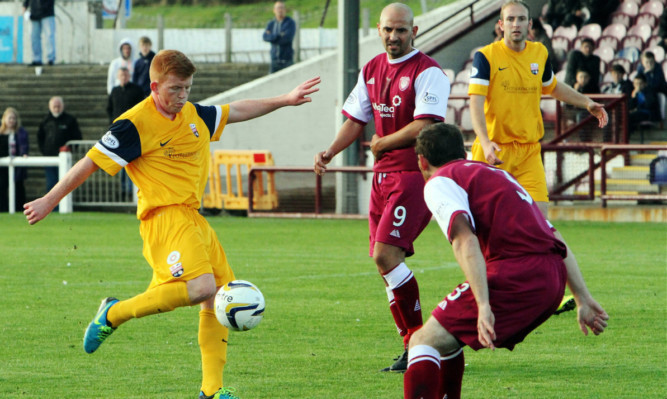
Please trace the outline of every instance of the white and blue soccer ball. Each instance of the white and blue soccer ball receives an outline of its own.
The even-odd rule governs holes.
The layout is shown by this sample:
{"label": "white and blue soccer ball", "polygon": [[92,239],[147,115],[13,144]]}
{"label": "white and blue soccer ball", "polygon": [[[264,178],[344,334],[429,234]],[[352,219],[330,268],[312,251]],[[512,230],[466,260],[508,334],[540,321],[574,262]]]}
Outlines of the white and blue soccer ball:
{"label": "white and blue soccer ball", "polygon": [[265,306],[264,296],[257,286],[245,280],[235,280],[226,284],[219,289],[215,297],[215,313],[218,320],[222,325],[234,331],[246,331],[255,328],[261,321],[263,317]]}

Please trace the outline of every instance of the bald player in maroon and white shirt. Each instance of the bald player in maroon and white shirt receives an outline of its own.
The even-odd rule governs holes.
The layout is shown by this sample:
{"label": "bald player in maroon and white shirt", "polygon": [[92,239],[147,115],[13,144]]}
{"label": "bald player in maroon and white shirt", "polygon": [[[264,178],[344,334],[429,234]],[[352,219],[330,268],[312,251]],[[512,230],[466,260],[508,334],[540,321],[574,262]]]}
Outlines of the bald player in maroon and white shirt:
{"label": "bald player in maroon and white shirt", "polygon": [[[406,349],[411,334],[422,326],[422,319],[418,285],[412,272],[405,263],[405,258],[414,254],[413,243],[432,217],[423,199],[424,182],[418,167],[414,146],[416,136],[423,127],[445,119],[451,83],[436,61],[411,46],[417,31],[410,8],[404,4],[392,3],[383,10],[377,27],[387,53],[380,54],[367,63],[360,72],[357,84],[346,100],[342,112],[348,118],[327,150],[315,155],[315,173],[322,174],[333,157],[361,137],[365,125],[373,118],[376,131],[371,142],[371,150],[375,156],[374,172],[369,210],[370,252],[385,283],[391,312]],[[407,352],[404,352],[395,363],[383,371],[404,371],[407,367]]]}

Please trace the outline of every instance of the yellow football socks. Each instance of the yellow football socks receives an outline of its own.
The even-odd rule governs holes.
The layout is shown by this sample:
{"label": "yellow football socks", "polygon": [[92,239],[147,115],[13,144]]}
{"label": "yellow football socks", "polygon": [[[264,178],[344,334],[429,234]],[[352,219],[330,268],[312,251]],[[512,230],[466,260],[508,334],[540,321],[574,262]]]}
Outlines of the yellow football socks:
{"label": "yellow football socks", "polygon": [[180,281],[166,284],[152,288],[132,298],[118,302],[111,307],[107,314],[107,319],[111,326],[115,328],[132,318],[138,318],[158,313],[162,313],[171,311],[178,307],[185,306],[189,306],[190,302],[186,282]]}
{"label": "yellow football socks", "polygon": [[207,395],[211,395],[223,387],[223,369],[226,363],[228,331],[228,329],[220,324],[216,318],[214,309],[205,309],[200,311],[200,317],[198,338],[202,359],[202,370],[203,376],[201,390]]}

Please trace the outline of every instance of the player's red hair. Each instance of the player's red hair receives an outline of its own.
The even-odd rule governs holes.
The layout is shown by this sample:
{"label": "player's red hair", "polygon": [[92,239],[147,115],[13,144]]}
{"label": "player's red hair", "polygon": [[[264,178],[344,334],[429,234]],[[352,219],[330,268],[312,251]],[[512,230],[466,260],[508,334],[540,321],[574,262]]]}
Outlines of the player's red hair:
{"label": "player's red hair", "polygon": [[170,73],[180,78],[186,79],[194,75],[196,68],[189,58],[181,52],[176,50],[161,50],[156,54],[151,63],[149,71],[151,82],[155,81],[159,82]]}

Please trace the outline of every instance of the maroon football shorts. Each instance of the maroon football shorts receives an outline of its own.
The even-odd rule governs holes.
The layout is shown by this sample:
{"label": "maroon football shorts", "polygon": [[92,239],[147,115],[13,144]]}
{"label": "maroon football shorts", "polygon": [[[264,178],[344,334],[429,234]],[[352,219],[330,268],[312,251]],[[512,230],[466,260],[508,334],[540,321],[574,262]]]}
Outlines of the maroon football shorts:
{"label": "maroon football shorts", "polygon": [[[550,254],[546,255],[531,255],[518,258],[497,261],[487,264],[490,305],[495,317],[494,328],[497,338],[493,345],[512,350],[516,344],[522,341],[525,336],[549,318],[558,307],[563,297],[567,275],[563,260],[559,255]],[[444,328],[460,341],[476,350],[483,348],[478,339],[477,320],[478,310],[474,296],[467,282],[460,285],[433,310],[432,315]]]}
{"label": "maroon football shorts", "polygon": [[406,172],[374,172],[369,210],[370,256],[373,256],[374,242],[380,242],[404,249],[407,257],[414,254],[413,242],[428,224],[431,218],[431,214],[425,202],[423,193],[425,182],[420,171],[410,171]]}

